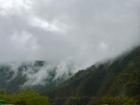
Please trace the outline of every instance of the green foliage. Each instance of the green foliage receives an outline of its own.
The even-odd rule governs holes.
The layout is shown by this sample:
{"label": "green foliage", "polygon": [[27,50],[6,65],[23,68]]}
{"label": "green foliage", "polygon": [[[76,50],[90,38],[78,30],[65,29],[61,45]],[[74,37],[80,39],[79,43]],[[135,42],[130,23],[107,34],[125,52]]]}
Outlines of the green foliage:
{"label": "green foliage", "polygon": [[4,100],[7,104],[22,105],[50,105],[50,103],[48,99],[48,97],[44,96],[40,96],[39,94],[34,91],[22,91],[20,92],[19,92],[15,94],[2,93],[2,95],[0,92],[0,96],[1,100]]}
{"label": "green foliage", "polygon": [[139,105],[138,102],[135,98],[129,97],[116,97],[110,96],[106,96],[104,97],[93,97],[89,98],[77,97],[72,97],[67,100],[64,105]]}
{"label": "green foliage", "polygon": [[70,99],[69,97],[67,101],[66,99],[65,105],[87,105],[88,101],[89,103],[90,98],[88,97],[71,97]]}

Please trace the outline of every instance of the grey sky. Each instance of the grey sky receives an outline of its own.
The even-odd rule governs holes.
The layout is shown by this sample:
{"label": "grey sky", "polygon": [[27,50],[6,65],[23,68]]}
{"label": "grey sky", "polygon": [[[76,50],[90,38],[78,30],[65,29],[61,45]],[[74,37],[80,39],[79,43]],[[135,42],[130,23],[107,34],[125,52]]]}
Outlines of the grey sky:
{"label": "grey sky", "polygon": [[54,62],[64,61],[69,59],[79,65],[88,66],[98,61],[109,57],[113,57],[134,46],[140,43],[140,38],[140,4],[140,0],[0,0],[0,62],[11,61],[18,61],[27,60],[42,59]]}

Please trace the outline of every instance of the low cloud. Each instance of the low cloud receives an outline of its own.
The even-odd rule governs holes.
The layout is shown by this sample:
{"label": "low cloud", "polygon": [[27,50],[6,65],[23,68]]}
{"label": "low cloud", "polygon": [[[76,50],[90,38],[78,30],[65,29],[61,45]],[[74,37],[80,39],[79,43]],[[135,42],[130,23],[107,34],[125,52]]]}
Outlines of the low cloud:
{"label": "low cloud", "polygon": [[140,16],[139,12],[140,8],[140,1],[138,0],[103,0],[67,0],[30,0],[0,0],[0,60],[1,62],[18,61],[22,61],[40,59],[45,60],[56,63],[57,62],[61,62],[70,59],[81,68],[86,67],[95,63],[96,62],[106,58],[113,57],[127,50],[132,47],[140,44],[140,33],[139,29],[140,25]]}

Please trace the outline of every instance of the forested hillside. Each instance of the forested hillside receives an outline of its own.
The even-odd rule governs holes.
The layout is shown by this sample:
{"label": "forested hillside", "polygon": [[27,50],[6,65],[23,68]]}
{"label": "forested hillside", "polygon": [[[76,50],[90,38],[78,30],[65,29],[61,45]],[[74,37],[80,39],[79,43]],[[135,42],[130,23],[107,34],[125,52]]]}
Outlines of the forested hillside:
{"label": "forested hillside", "polygon": [[[88,98],[86,100],[92,97],[102,97],[107,96],[114,97],[116,100],[117,98],[116,97],[122,97],[124,98],[128,96],[129,97],[140,97],[140,47],[138,47],[134,49],[134,50],[124,54],[115,59],[113,62],[109,61],[108,61],[105,63],[94,65],[84,70],[79,71],[78,73],[68,80],[66,81],[55,89],[54,91],[48,93],[58,101],[58,104],[67,100],[77,100],[77,97],[79,97],[78,100],[82,99],[84,97]],[[84,104],[82,105],[88,105],[86,104],[88,103]],[[68,104],[71,105],[73,104]]]}
{"label": "forested hillside", "polygon": [[[103,63],[99,63],[92,66],[84,70],[82,70],[77,73],[70,78],[65,81],[64,80],[60,80],[61,82],[58,84],[59,80],[57,81],[53,82],[49,80],[49,84],[46,84],[44,87],[40,86],[36,87],[21,88],[22,92],[15,92],[20,89],[16,87],[13,86],[19,86],[26,81],[26,77],[25,76],[19,73],[23,73],[24,70],[29,70],[25,67],[29,67],[30,66],[23,66],[23,67],[18,69],[18,70],[22,70],[15,76],[19,77],[14,79],[8,79],[11,77],[12,73],[10,69],[9,70],[7,66],[1,68],[1,75],[0,80],[2,81],[0,87],[1,89],[10,90],[14,89],[12,94],[3,92],[0,92],[0,98],[6,102],[7,103],[13,103],[16,105],[20,104],[21,105],[35,105],[33,104],[40,105],[105,105],[140,105],[140,47],[138,47],[133,50],[128,52],[127,52],[113,60],[109,60]],[[37,92],[41,93],[42,97],[37,93],[33,91],[22,91],[25,89],[32,89],[30,88],[37,90]],[[37,67],[43,66],[41,62],[39,62],[35,65],[30,67]],[[53,75],[53,71],[51,74],[51,71],[49,76]],[[6,80],[10,80],[14,82],[9,82]],[[35,71],[37,69],[31,69]],[[47,97],[49,97],[49,101],[48,99]],[[7,70],[7,72],[4,71]],[[46,82],[47,83],[47,79]]]}

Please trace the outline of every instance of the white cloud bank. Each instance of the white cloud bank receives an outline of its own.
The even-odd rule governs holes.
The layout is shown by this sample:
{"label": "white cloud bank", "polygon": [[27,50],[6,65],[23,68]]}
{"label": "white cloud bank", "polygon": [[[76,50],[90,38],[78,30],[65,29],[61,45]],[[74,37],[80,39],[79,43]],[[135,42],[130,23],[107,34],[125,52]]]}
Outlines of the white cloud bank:
{"label": "white cloud bank", "polygon": [[138,0],[0,0],[0,62],[11,61],[18,61],[27,60],[42,59],[54,62],[64,61],[65,60],[70,59],[78,65],[85,67],[105,58],[111,57],[115,56],[132,47],[140,43],[140,38],[140,1]]}

